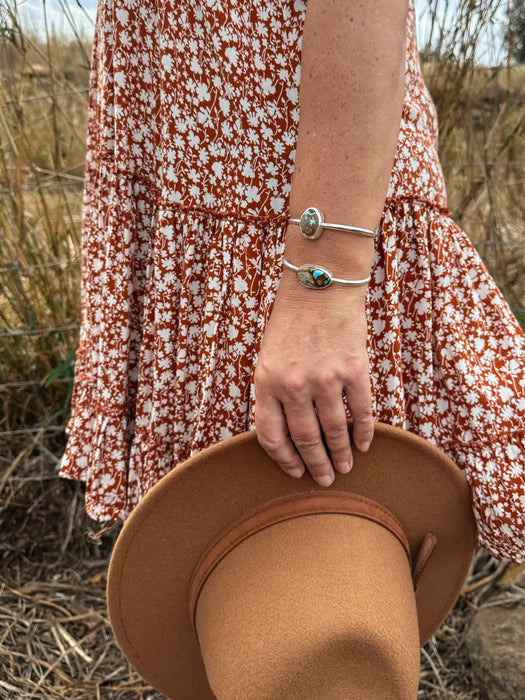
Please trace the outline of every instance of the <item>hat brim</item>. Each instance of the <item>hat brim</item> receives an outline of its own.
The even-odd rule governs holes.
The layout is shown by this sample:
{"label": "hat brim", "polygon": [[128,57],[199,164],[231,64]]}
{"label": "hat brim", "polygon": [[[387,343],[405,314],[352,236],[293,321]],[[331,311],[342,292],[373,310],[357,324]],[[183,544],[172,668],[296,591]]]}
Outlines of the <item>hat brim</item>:
{"label": "hat brim", "polygon": [[[298,481],[287,476],[259,445],[255,432],[251,431],[219,443],[201,452],[180,465],[156,484],[134,511],[121,532],[111,559],[107,589],[109,614],[115,635],[123,651],[140,674],[162,693],[177,700],[215,700],[209,687],[197,640],[188,611],[188,596],[191,577],[200,558],[223,531],[252,510],[283,496],[324,491],[307,473]],[[444,453],[426,441],[407,431],[376,423],[374,440],[367,454],[354,450],[354,466],[349,474],[337,474],[331,488],[364,496],[385,506],[399,519],[407,536],[413,561],[428,531],[435,535],[437,544],[422,573],[415,592],[421,644],[425,643],[442,622],[458,596],[469,569],[477,537],[468,486],[462,473]]]}

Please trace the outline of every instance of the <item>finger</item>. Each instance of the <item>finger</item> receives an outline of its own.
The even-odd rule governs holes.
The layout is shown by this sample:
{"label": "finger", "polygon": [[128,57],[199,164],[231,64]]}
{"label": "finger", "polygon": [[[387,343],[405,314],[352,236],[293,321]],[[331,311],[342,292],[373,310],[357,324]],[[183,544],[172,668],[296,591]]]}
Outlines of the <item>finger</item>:
{"label": "finger", "polygon": [[342,473],[346,473],[350,471],[353,462],[350,441],[345,404],[344,406],[342,395],[336,393],[329,395],[322,395],[316,401],[317,412],[322,431],[331,461],[335,469]]}
{"label": "finger", "polygon": [[301,403],[295,402],[291,405],[284,404],[286,419],[291,438],[304,463],[314,479],[320,486],[330,486],[334,479],[333,467],[322,440],[321,430],[318,418],[312,403]]}
{"label": "finger", "polygon": [[294,478],[299,478],[304,474],[305,466],[288,433],[288,427],[281,403],[273,397],[263,393],[257,395],[254,416],[258,441],[272,459],[278,463],[281,469]]}
{"label": "finger", "polygon": [[352,436],[355,445],[360,451],[367,452],[373,438],[374,430],[374,421],[372,413],[372,407],[370,383],[368,375],[363,374],[358,382],[354,383],[351,390],[346,390],[346,394],[348,406],[352,418],[353,426]]}

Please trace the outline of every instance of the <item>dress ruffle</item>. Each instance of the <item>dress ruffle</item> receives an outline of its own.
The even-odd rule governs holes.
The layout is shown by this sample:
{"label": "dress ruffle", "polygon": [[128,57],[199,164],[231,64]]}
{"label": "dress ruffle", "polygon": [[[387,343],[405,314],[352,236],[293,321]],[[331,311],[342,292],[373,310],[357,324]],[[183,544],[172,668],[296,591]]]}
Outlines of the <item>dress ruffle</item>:
{"label": "dress ruffle", "polygon": [[524,476],[525,454],[525,432],[523,428],[512,432],[495,430],[487,432],[484,439],[465,442],[456,445],[449,451],[451,457],[464,472],[471,487],[474,510],[477,521],[480,542],[497,558],[505,557],[520,562],[525,561],[525,481]]}
{"label": "dress ruffle", "polygon": [[[117,171],[103,159],[90,171],[88,189],[110,193],[103,203],[86,201],[84,215],[87,229],[103,234],[84,237],[83,297],[84,319],[77,359],[73,413],[68,429],[70,435],[61,473],[87,482],[86,509],[96,519],[126,518],[150,487],[179,462],[212,443],[248,429],[250,422],[250,387],[259,345],[280,278],[275,263],[283,254],[285,221],[281,218],[270,220],[191,210],[158,202],[157,194],[148,184]],[[103,255],[108,244],[113,255]]]}
{"label": "dress ruffle", "polygon": [[446,208],[416,199],[397,199],[389,202],[384,214],[369,293],[369,351],[377,420],[410,430],[440,447],[463,469],[471,488],[481,543],[495,556],[525,561],[525,336],[467,236],[452,220]]}

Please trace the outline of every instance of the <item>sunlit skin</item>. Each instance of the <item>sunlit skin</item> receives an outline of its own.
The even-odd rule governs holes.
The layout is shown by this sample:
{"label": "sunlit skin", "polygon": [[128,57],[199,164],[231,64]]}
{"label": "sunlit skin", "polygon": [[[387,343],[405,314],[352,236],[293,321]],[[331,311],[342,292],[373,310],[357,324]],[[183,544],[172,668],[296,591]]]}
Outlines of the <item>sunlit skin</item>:
{"label": "sunlit skin", "polygon": [[[308,206],[316,206],[324,213],[326,221],[376,229],[384,206],[401,118],[404,89],[407,0],[309,0],[304,28],[300,96],[300,118],[295,169],[290,200],[290,214],[297,219]],[[328,486],[333,482],[334,469],[343,473],[351,469],[352,457],[343,399],[345,395],[353,422],[353,438],[356,448],[366,452],[374,435],[366,341],[366,286],[352,288],[334,284],[323,290],[312,290],[301,287],[292,271],[284,270],[274,307],[266,329],[255,375],[256,402],[255,423],[260,443],[288,474],[299,478],[307,468],[319,485]],[[286,236],[286,258],[294,264],[314,263],[329,269],[337,279],[364,279],[370,274],[374,245],[373,240],[356,234],[325,230],[317,240],[303,239],[297,226],[289,225]]]}

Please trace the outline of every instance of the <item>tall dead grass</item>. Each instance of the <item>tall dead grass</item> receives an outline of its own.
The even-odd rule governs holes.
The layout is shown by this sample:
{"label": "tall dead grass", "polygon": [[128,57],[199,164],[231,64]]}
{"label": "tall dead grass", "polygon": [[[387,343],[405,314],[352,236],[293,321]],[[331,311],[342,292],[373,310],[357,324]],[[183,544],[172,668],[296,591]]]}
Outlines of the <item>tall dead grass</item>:
{"label": "tall dead grass", "polygon": [[[432,17],[423,49],[425,78],[437,108],[440,127],[440,155],[446,179],[450,206],[458,223],[470,236],[522,325],[525,321],[525,216],[524,211],[525,173],[525,66],[513,64],[512,56],[502,54],[506,36],[511,47],[513,27],[505,24],[507,0],[482,0],[474,3],[436,3],[429,0],[429,11]],[[475,62],[481,38],[486,46],[484,53],[487,57],[494,56],[497,46],[500,59],[498,66],[487,68]],[[448,20],[449,31],[444,31],[443,22]],[[438,4],[443,12],[439,15],[435,12]]]}
{"label": "tall dead grass", "polygon": [[4,409],[0,421],[0,432],[38,426],[61,417],[67,411],[74,348],[77,341],[79,312],[79,272],[81,197],[84,170],[89,43],[80,37],[65,39],[49,34],[45,41],[24,33],[14,7],[4,9],[4,22],[10,21],[0,40],[0,394]]}

